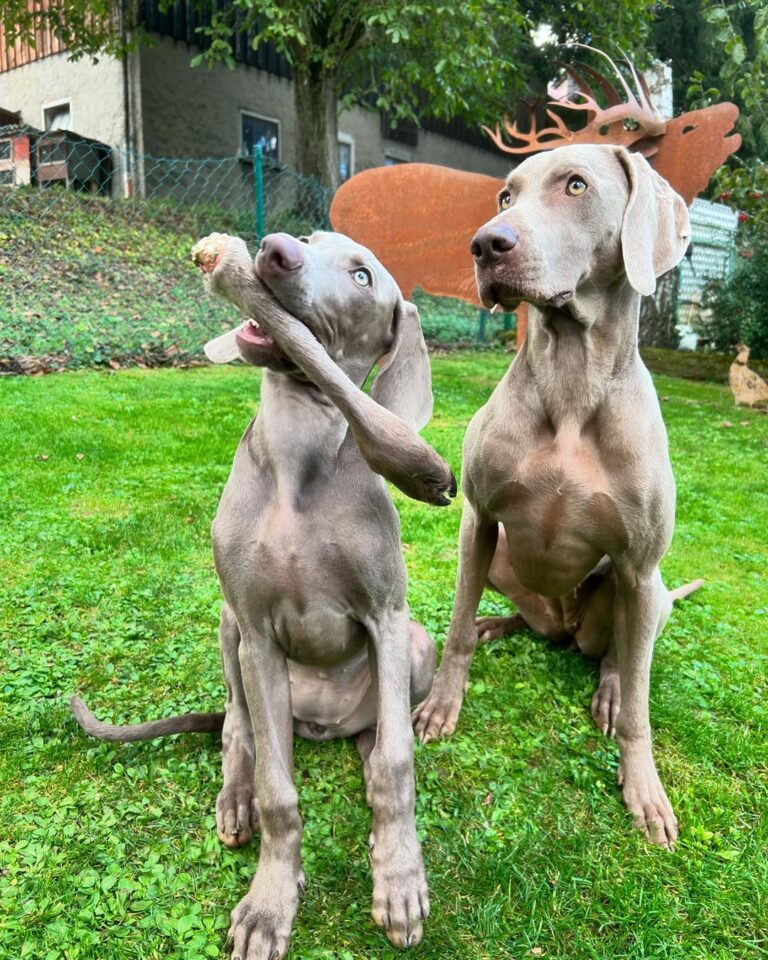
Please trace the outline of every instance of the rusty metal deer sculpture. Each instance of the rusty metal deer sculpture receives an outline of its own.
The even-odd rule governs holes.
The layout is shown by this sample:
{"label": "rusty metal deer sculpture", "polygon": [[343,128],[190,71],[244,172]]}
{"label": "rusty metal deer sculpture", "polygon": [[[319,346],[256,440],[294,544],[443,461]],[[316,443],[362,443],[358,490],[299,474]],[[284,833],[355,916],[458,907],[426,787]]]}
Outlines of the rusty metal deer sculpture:
{"label": "rusty metal deer sculpture", "polygon": [[[496,197],[503,183],[496,178],[428,164],[416,163],[370,169],[354,176],[337,191],[330,210],[333,227],[372,249],[394,276],[407,297],[417,285],[427,292],[477,302],[469,242],[476,229],[496,213]],[[662,117],[653,105],[646,81],[628,60],[623,62],[632,86],[612,58],[597,50],[610,63],[614,80],[586,64],[560,65],[573,82],[575,92],[546,106],[547,125],[539,126],[532,111],[524,126],[505,120],[494,129],[484,128],[499,149],[515,158],[569,144],[618,144],[643,154],[689,205],[698,193],[705,189],[714,171],[741,145],[740,135],[731,132],[739,112],[733,103],[722,103],[670,119]],[[518,324],[519,340],[524,324]]]}

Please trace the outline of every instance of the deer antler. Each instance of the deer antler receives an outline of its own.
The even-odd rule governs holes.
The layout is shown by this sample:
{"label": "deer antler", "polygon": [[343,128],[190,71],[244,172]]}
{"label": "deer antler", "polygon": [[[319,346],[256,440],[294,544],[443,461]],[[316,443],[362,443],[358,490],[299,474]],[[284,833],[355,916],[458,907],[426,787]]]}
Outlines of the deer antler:
{"label": "deer antler", "polygon": [[[487,127],[482,127],[501,151],[512,154],[523,154],[552,149],[564,144],[607,143],[629,146],[641,140],[658,138],[665,132],[667,123],[658,113],[651,100],[647,85],[628,57],[623,60],[636,86],[635,91],[629,86],[617,64],[604,52],[583,44],[573,44],[578,47],[598,53],[608,61],[623,91],[624,98],[609,78],[587,64],[579,64],[579,68],[560,63],[577,88],[576,95],[558,100],[550,101],[546,113],[552,125],[539,128],[531,110],[531,128],[529,132],[522,131],[505,116],[503,126],[507,137],[521,144],[508,143],[504,138],[499,124],[494,132]],[[565,121],[553,108],[587,114],[587,124],[578,131],[570,130]],[[601,107],[595,96],[594,90],[585,76],[600,88],[608,104],[607,108]],[[657,148],[649,142],[642,151],[647,155],[655,153]]]}

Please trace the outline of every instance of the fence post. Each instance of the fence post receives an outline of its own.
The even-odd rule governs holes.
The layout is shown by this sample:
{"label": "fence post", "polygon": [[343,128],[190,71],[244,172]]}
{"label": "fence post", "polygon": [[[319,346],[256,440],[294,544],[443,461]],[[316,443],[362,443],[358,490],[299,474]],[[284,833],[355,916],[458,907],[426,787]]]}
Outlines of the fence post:
{"label": "fence post", "polygon": [[255,229],[257,242],[260,242],[264,235],[265,229],[264,191],[263,170],[263,156],[261,144],[255,144],[253,150],[254,186],[255,208]]}
{"label": "fence post", "polygon": [[477,336],[477,342],[484,342],[486,339],[486,328],[488,317],[490,316],[489,312],[482,308],[479,309],[479,318]]}

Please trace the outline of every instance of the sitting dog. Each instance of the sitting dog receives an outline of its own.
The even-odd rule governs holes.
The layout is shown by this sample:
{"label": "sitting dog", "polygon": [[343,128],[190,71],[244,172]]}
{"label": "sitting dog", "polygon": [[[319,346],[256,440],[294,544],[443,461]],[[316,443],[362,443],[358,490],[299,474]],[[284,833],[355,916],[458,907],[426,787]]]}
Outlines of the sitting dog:
{"label": "sitting dog", "polygon": [[[224,844],[233,847],[247,842],[259,824],[262,853],[249,891],[233,913],[230,934],[234,956],[246,960],[275,960],[286,953],[303,880],[300,861],[301,823],[292,773],[292,733],[314,740],[356,736],[372,811],[373,917],[397,947],[418,944],[430,901],[414,819],[413,736],[409,712],[430,690],[435,664],[434,644],[422,626],[409,620],[398,516],[384,482],[365,462],[372,461],[410,493],[440,504],[456,485],[445,463],[413,432],[427,423],[432,409],[430,366],[415,306],[404,301],[394,280],[368,250],[337,234],[317,233],[302,242],[282,233],[265,237],[254,264],[242,241],[216,234],[199,243],[193,254],[214,287],[252,319],[207,345],[208,356],[221,362],[238,357],[264,369],[260,410],[241,441],[212,527],[215,562],[225,600],[221,616],[220,645],[227,691],[226,714],[199,714],[125,727],[103,725],[75,698],[74,713],[87,732],[105,739],[143,739],[168,733],[223,727],[223,786],[216,803],[217,831]],[[378,360],[379,370],[368,396],[359,390]]]}
{"label": "sitting dog", "polygon": [[[640,297],[654,292],[657,278],[680,262],[691,231],[685,203],[640,155],[610,146],[567,146],[529,158],[510,174],[498,198],[498,214],[477,232],[471,244],[480,295],[486,306],[512,308],[524,299],[531,305],[528,334],[522,349],[486,405],[472,419],[465,438],[462,481],[466,499],[462,518],[456,595],[445,653],[429,697],[415,714],[416,731],[424,741],[454,732],[476,643],[527,626],[555,640],[573,640],[584,653],[601,658],[599,687],[593,702],[593,716],[604,733],[615,732],[620,749],[624,799],[636,823],[655,843],[669,847],[677,837],[677,823],[653,761],[648,708],[650,666],[654,642],[669,616],[672,600],[700,587],[700,580],[669,595],[657,566],[669,546],[674,524],[675,492],[665,429],[654,388],[637,350]],[[520,609],[517,617],[474,620],[486,582],[511,598]]]}

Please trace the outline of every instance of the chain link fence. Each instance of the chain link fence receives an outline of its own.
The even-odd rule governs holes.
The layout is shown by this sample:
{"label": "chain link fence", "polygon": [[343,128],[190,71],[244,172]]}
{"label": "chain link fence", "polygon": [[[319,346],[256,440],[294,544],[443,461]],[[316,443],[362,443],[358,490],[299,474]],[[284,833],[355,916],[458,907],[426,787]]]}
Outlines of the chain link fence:
{"label": "chain link fence", "polygon": [[[330,192],[316,181],[260,155],[196,159],[171,159],[128,153],[62,130],[43,133],[21,126],[0,129],[0,279],[5,295],[0,303],[0,373],[34,373],[67,367],[184,364],[202,363],[202,344],[232,323],[232,314],[224,304],[202,294],[199,276],[188,255],[195,240],[213,231],[237,234],[253,246],[269,232],[284,231],[296,235],[329,228]],[[427,340],[445,345],[488,343],[512,334],[513,318],[491,315],[463,303],[416,293]]]}

